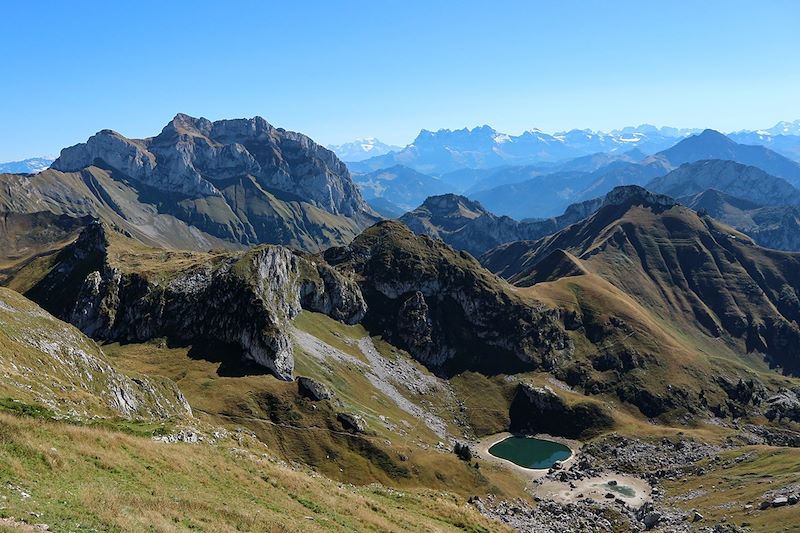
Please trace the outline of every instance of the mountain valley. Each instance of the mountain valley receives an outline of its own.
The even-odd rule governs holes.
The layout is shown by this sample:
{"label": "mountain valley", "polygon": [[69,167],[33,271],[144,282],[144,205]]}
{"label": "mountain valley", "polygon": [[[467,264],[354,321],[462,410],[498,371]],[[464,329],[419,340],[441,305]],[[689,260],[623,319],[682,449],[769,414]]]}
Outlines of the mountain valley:
{"label": "mountain valley", "polygon": [[[261,118],[211,121],[178,114],[158,136],[135,140],[107,129],[68,149],[46,171],[0,175],[0,453],[3,477],[0,528],[48,526],[51,530],[270,530],[286,526],[288,530],[475,531],[536,530],[595,531],[697,531],[729,523],[745,531],[770,531],[797,516],[796,468],[800,463],[800,256],[794,239],[799,195],[790,161],[766,149],[747,150],[714,132],[630,131],[595,140],[585,132],[563,136],[586,150],[613,149],[632,135],[637,148],[659,152],[589,153],[565,161],[497,167],[476,152],[462,160],[479,165],[433,178],[405,160],[407,149],[382,156],[394,164],[365,174],[350,171],[334,154],[303,135],[273,127]],[[493,457],[490,446],[512,434],[548,438],[569,448],[569,458],[538,471]],[[487,180],[507,183],[461,196],[452,192],[455,183],[474,188]],[[396,220],[382,220],[377,205],[409,209]],[[480,147],[488,131],[458,131]],[[501,153],[515,162],[527,161],[519,146]]]}

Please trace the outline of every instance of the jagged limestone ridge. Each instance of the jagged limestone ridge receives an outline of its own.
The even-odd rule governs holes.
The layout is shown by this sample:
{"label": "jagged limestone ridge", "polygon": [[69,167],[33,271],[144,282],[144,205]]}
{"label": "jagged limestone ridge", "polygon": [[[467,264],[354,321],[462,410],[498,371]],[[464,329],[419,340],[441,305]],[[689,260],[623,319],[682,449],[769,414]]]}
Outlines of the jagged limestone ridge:
{"label": "jagged limestone ridge", "polygon": [[110,341],[139,342],[160,337],[189,342],[209,339],[234,345],[240,349],[243,356],[269,369],[280,379],[292,380],[294,363],[288,323],[303,308],[328,314],[337,319],[350,323],[359,321],[367,308],[356,285],[322,262],[280,246],[261,246],[243,253],[180,255],[189,258],[149,270],[119,261],[120,257],[133,261],[159,260],[166,252],[148,249],[128,257],[121,249],[126,242],[99,224],[94,224],[84,231],[76,243],[63,252],[61,262],[36,288],[38,294],[49,294],[48,287],[62,283],[68,278],[84,276],[73,296],[66,298],[75,304],[60,309],[66,319],[94,338]]}

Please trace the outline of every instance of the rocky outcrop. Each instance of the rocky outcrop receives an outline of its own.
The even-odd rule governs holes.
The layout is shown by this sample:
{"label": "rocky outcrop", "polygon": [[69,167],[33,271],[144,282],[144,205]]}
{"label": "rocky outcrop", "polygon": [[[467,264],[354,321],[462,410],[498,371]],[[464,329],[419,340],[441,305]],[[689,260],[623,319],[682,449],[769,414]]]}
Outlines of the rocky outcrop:
{"label": "rocky outcrop", "polygon": [[569,206],[561,216],[543,219],[530,219],[519,222],[507,216],[498,216],[485,209],[479,202],[454,194],[427,197],[424,203],[414,210],[405,214],[399,219],[417,234],[439,238],[452,247],[469,252],[476,257],[494,247],[511,241],[536,239],[552,233],[591,214],[601,205],[602,199],[590,200]]}
{"label": "rocky outcrop", "polygon": [[[285,244],[315,252],[328,246],[348,243],[360,231],[380,218],[366,203],[344,164],[331,152],[301,134],[273,127],[262,118],[211,121],[179,114],[157,136],[144,139],[129,139],[111,130],[102,130],[83,143],[64,149],[49,171],[25,180],[13,176],[0,177],[0,206],[8,204],[27,211],[46,208],[56,213],[97,216],[108,223],[122,225],[144,243],[205,250],[217,239],[236,245]],[[5,181],[9,189],[30,191],[24,202],[17,201],[18,194],[2,195]]]}
{"label": "rocky outcrop", "polygon": [[559,324],[557,313],[517,296],[500,280],[486,271],[469,254],[457,252],[443,243],[424,236],[417,236],[400,223],[387,221],[378,224],[361,234],[349,247],[328,249],[323,257],[341,272],[354,272],[368,305],[368,311],[364,319],[365,325],[405,348],[416,358],[438,372],[445,374],[469,368],[495,372],[537,368],[552,368],[572,355],[572,343]]}
{"label": "rocky outcrop", "polygon": [[[324,313],[348,323],[358,322],[366,313],[366,305],[356,284],[333,269],[304,255],[279,246],[262,246],[243,253],[192,256],[176,265],[165,264],[157,273],[144,273],[115,258],[125,254],[123,237],[114,236],[111,243],[103,225],[95,224],[88,229],[62,254],[60,265],[33,288],[35,293],[44,296],[54,294],[49,288],[76,284],[78,279],[83,278],[72,294],[60,293],[69,306],[46,299],[43,304],[50,304],[68,320],[91,337],[111,341],[140,342],[160,337],[186,342],[209,340],[220,341],[237,347],[243,357],[266,367],[281,379],[292,380],[293,354],[288,324],[303,308]],[[147,256],[139,256],[138,261],[146,262]]]}
{"label": "rocky outcrop", "polygon": [[357,433],[364,433],[368,429],[362,416],[346,413],[338,413],[337,418],[344,429]]}
{"label": "rocky outcrop", "polygon": [[774,395],[768,398],[766,402],[767,408],[764,415],[771,421],[775,420],[780,421],[784,419],[796,422],[800,422],[800,386],[793,389],[788,389],[784,388],[780,390]]}
{"label": "rocky outcrop", "polygon": [[549,387],[536,387],[527,383],[520,383],[510,408],[511,431],[528,434],[543,433],[570,438],[587,438],[614,427],[614,421],[609,412],[599,404],[592,402],[581,402],[569,405]]}
{"label": "rocky outcrop", "polygon": [[332,393],[328,387],[321,383],[311,378],[302,376],[297,378],[298,389],[301,394],[310,398],[315,401],[320,401],[332,398]]}

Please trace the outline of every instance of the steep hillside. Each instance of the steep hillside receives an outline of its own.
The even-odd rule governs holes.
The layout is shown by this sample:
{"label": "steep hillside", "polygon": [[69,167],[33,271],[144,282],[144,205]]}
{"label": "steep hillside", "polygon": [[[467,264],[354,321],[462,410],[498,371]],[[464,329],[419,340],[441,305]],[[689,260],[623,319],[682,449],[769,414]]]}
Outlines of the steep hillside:
{"label": "steep hillside", "polygon": [[767,248],[789,251],[800,251],[800,208],[796,206],[777,205],[763,206],[731,196],[717,190],[707,190],[692,196],[679,198],[679,202],[701,213],[707,214],[749,236],[758,244]]}
{"label": "steep hillside", "polygon": [[210,426],[201,442],[158,442],[145,434],[79,426],[44,418],[18,417],[0,411],[0,475],[4,481],[0,489],[3,506],[0,529],[4,531],[247,531],[436,531],[447,532],[512,530],[482,515],[466,503],[466,498],[449,492],[413,487],[400,490],[375,484],[364,486],[331,480],[303,466],[289,463],[246,431]]}
{"label": "steep hillside", "polygon": [[0,368],[4,369],[0,383],[0,397],[45,407],[55,414],[86,419],[98,416],[147,419],[191,416],[191,408],[173,382],[162,378],[147,378],[141,375],[129,377],[115,368],[96,344],[71,325],[63,323],[14,291],[0,288]]}
{"label": "steep hillside", "polygon": [[720,191],[729,195],[761,205],[800,205],[800,191],[785,180],[768,174],[759,168],[740,164],[733,161],[713,160],[704,160],[691,163],[686,163],[664,176],[656,178],[644,186],[649,190],[676,198],[693,196],[709,189]]}
{"label": "steep hillside", "polygon": [[91,217],[76,218],[65,215],[57,215],[47,211],[35,213],[0,213],[0,284],[4,281],[11,273],[38,257],[52,253],[76,238],[79,232],[91,222]]}
{"label": "steep hillside", "polygon": [[132,140],[108,129],[97,133],[85,143],[65,149],[49,170],[33,176],[0,175],[0,211],[23,213],[48,210],[57,214],[92,215],[122,228],[145,243],[203,250],[224,243],[241,246],[262,243],[288,244],[312,250],[349,241],[361,229],[378,219],[361,197],[346,168],[333,154],[301,134],[274,128],[261,118],[211,122],[179,114],[154,138]]}
{"label": "steep hillside", "polygon": [[542,279],[542,273],[535,267],[553,254],[566,252],[578,259],[588,271],[607,281],[630,297],[648,313],[687,331],[696,330],[709,339],[720,338],[739,353],[751,353],[765,357],[768,362],[791,374],[800,373],[800,328],[800,302],[795,294],[800,288],[798,273],[800,256],[758,248],[750,239],[709,217],[702,217],[664,196],[656,196],[639,188],[615,189],[618,201],[605,206],[583,222],[536,242],[520,242],[503,245],[482,257],[483,264],[519,285],[527,287]]}

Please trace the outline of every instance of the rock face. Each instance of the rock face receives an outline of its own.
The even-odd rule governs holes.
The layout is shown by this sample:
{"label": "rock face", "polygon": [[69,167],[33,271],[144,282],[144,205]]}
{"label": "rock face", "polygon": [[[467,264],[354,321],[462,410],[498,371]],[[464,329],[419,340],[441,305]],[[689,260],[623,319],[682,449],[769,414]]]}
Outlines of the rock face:
{"label": "rock face", "polygon": [[610,414],[596,403],[586,402],[569,405],[549,387],[536,387],[526,383],[520,383],[510,409],[511,421],[511,431],[530,434],[543,433],[571,438],[584,438],[613,427],[614,421]]}
{"label": "rock face", "polygon": [[179,113],[156,137],[142,140],[128,139],[111,130],[102,130],[85,142],[65,149],[51,167],[66,172],[77,171],[100,162],[121,171],[132,178],[162,191],[179,193],[194,197],[220,194],[217,183],[251,174],[260,185],[300,196],[331,213],[349,216],[370,212],[350,178],[346,166],[330,151],[316,144],[304,135],[275,128],[262,118],[224,120],[213,122],[203,118],[195,118]]}
{"label": "rock face", "polygon": [[[35,286],[32,293],[87,334],[97,339],[136,342],[161,337],[188,342],[206,340],[220,341],[237,347],[243,357],[266,367],[281,379],[292,380],[293,356],[287,323],[303,308],[325,313],[337,319],[350,323],[358,322],[364,315],[366,307],[357,285],[323,263],[315,263],[311,258],[279,246],[257,247],[245,253],[192,257],[171,267],[168,262],[153,275],[130,269],[118,258],[125,255],[123,237],[108,234],[101,224],[94,224],[87,229],[74,244],[60,253],[59,266]],[[58,286],[71,290],[71,294],[56,290]],[[138,255],[137,259],[145,263],[147,256]],[[150,253],[161,256],[165,253],[155,250]],[[72,305],[58,305],[71,300]]]}
{"label": "rock face", "polygon": [[767,399],[767,409],[765,413],[766,417],[770,420],[776,420],[780,421],[784,419],[790,420],[796,422],[800,422],[800,388],[796,388],[792,389],[780,389],[777,394]]}
{"label": "rock face", "polygon": [[231,248],[265,243],[284,244],[311,251],[348,243],[362,230],[380,218],[364,201],[346,166],[332,153],[304,135],[273,127],[261,118],[214,121],[179,114],[155,137],[131,140],[112,130],[102,130],[83,143],[64,149],[51,168],[34,176],[0,174],[0,211],[27,213],[43,211],[74,216],[92,216],[124,229],[144,244],[198,250],[224,246]]}
{"label": "rock face", "polygon": [[361,416],[347,413],[338,413],[337,418],[345,429],[357,433],[364,433],[367,427],[365,421]]}
{"label": "rock face", "polygon": [[468,254],[457,252],[439,241],[415,235],[401,223],[385,221],[377,224],[360,235],[349,247],[328,249],[323,256],[341,272],[354,272],[369,307],[363,324],[409,350],[414,357],[435,370],[444,373],[469,368],[497,371],[539,367],[550,368],[563,358],[569,358],[572,352],[572,343],[559,325],[557,313],[516,296],[504,283],[487,272]]}
{"label": "rock face", "polygon": [[572,343],[560,325],[558,313],[515,295],[506,284],[482,268],[472,257],[426,237],[418,237],[398,222],[382,222],[364,232],[350,247],[332,248],[322,258],[276,246],[260,246],[245,252],[210,252],[205,254],[148,249],[98,223],[90,225],[75,242],[58,253],[52,269],[34,284],[27,294],[56,315],[70,321],[91,337],[111,341],[137,342],[164,337],[182,343],[217,341],[236,348],[242,357],[262,365],[282,379],[292,379],[293,359],[288,323],[304,308],[350,324],[359,322],[405,347],[419,360],[442,374],[468,368],[510,372],[534,368],[551,368],[572,355]]}

